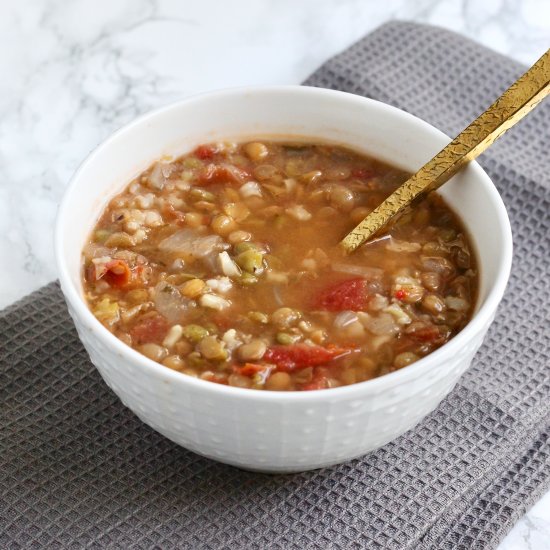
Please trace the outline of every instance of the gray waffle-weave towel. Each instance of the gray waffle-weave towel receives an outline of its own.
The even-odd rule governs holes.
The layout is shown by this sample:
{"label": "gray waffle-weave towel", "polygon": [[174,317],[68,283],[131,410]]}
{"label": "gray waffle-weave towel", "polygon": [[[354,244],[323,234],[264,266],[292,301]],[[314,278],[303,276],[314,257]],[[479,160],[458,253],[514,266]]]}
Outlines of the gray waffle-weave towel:
{"label": "gray waffle-weave towel", "polygon": [[[141,423],[103,384],[80,345],[56,284],[52,283],[0,314],[0,548],[157,548],[210,549],[233,548],[302,550],[311,548],[452,549],[494,548],[511,526],[549,486],[550,466],[549,422],[550,404],[549,300],[548,296],[550,209],[550,107],[542,104],[480,160],[501,191],[511,217],[515,242],[514,267],[506,296],[484,345],[452,394],[415,430],[362,459],[325,470],[290,476],[271,476],[248,473],[201,458],[171,443]],[[523,71],[519,65],[456,35],[436,28],[405,23],[391,23],[382,27],[319,69],[306,83],[367,95],[412,112],[451,134],[457,133]]]}

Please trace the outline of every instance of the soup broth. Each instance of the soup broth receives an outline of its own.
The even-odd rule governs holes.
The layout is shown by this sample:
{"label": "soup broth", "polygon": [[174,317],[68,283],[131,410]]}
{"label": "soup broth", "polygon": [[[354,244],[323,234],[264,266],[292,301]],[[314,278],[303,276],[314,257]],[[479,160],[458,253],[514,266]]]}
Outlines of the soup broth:
{"label": "soup broth", "polygon": [[97,319],[118,338],[141,353],[171,369],[212,382],[260,390],[310,390],[331,388],[365,381],[405,367],[443,345],[463,328],[471,317],[478,281],[475,257],[464,227],[438,194],[434,193],[406,214],[384,234],[360,247],[353,255],[344,255],[337,242],[409,176],[404,172],[342,147],[328,144],[260,141],[255,142],[206,144],[177,159],[156,162],[109,202],[83,252],[83,272],[86,300]]}

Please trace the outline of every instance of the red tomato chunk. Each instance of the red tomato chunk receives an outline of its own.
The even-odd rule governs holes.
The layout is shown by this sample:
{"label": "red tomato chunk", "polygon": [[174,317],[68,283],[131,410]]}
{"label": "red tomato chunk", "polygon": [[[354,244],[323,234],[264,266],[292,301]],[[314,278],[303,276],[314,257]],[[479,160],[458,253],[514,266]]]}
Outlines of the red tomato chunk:
{"label": "red tomato chunk", "polygon": [[246,171],[235,166],[208,164],[199,178],[199,184],[204,185],[208,185],[224,183],[236,184],[240,183],[244,183],[246,179],[250,178],[250,174]]}
{"label": "red tomato chunk", "polygon": [[358,311],[362,311],[367,308],[368,300],[368,295],[366,285],[366,280],[361,278],[355,278],[336,283],[323,290],[317,298],[315,303],[315,307],[330,311],[342,311],[347,310]]}
{"label": "red tomato chunk", "polygon": [[352,350],[335,347],[327,348],[303,344],[297,344],[289,346],[275,346],[268,349],[264,355],[263,359],[269,363],[273,363],[279,371],[291,371],[296,369],[314,366],[325,365],[334,359],[342,357]]}
{"label": "red tomato chunk", "polygon": [[214,157],[218,150],[216,146],[212,145],[201,145],[195,150],[195,154],[200,160],[211,159]]}
{"label": "red tomato chunk", "polygon": [[155,316],[147,318],[136,325],[129,331],[132,338],[132,342],[136,344],[151,343],[161,343],[168,332],[168,324],[165,318],[160,315],[155,315]]}

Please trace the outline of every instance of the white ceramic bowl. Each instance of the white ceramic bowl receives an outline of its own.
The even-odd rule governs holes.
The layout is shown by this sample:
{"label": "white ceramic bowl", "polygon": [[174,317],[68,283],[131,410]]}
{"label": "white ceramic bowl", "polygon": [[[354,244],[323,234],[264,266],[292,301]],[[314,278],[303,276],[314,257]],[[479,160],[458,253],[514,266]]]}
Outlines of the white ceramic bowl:
{"label": "white ceramic bowl", "polygon": [[305,392],[275,392],[240,389],[199,380],[165,368],[123,344],[96,320],[84,303],[81,276],[81,249],[106,202],[134,177],[162,155],[179,155],[202,143],[221,139],[296,135],[309,136],[341,143],[410,171],[416,170],[449,141],[447,136],[418,118],[385,104],[346,93],[294,86],[227,90],[193,97],[140,117],[111,136],[89,156],[74,175],[59,211],[55,240],[60,282],[81,340],[106,383],[137,416],[154,429],[179,444],[202,455],[247,469],[274,472],[300,471],[327,466],[354,458],[384,445],[419,423],[451,390],[481,344],[505,288],[511,264],[512,244],[510,225],[504,205],[492,182],[477,163],[472,163],[441,190],[446,199],[461,215],[477,249],[481,278],[476,312],[471,322],[446,345],[407,368],[367,382],[329,390]]}

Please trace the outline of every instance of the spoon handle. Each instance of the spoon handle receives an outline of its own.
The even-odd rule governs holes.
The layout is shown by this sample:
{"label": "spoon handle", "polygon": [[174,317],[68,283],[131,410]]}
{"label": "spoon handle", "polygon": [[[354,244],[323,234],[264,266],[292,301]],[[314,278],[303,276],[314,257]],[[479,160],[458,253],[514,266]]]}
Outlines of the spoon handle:
{"label": "spoon handle", "polygon": [[491,145],[496,139],[533,109],[540,101],[550,93],[550,50],[548,50],[532,67],[508,88],[495,102],[434,157],[430,160],[359,223],[340,243],[346,252],[350,253],[378,232],[393,218],[404,211],[414,200],[438,188],[447,181],[468,162],[474,159]]}

